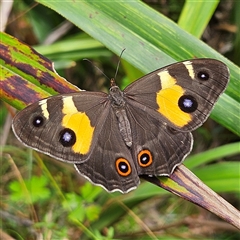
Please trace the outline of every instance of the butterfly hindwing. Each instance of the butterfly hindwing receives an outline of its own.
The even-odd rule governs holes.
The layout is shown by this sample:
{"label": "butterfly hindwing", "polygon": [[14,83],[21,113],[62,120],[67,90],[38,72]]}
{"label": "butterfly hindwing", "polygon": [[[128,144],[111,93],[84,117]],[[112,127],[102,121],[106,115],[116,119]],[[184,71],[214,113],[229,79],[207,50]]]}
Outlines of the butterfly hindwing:
{"label": "butterfly hindwing", "polygon": [[167,125],[162,123],[161,118],[155,118],[146,111],[142,109],[134,107],[128,104],[127,111],[130,122],[132,132],[134,141],[131,149],[133,158],[137,164],[136,164],[138,175],[152,175],[157,176],[164,175],[166,176],[172,173],[176,166],[180,165],[185,158],[191,151],[193,141],[191,132],[179,132]]}
{"label": "butterfly hindwing", "polygon": [[120,191],[125,193],[137,187],[140,182],[135,161],[133,160],[130,149],[125,143],[120,133],[118,123],[115,114],[112,109],[111,109],[107,117],[100,134],[99,135],[97,141],[96,146],[92,152],[90,158],[86,162],[79,164],[74,164],[78,172],[86,177],[94,183],[94,184],[102,186],[109,191]]}

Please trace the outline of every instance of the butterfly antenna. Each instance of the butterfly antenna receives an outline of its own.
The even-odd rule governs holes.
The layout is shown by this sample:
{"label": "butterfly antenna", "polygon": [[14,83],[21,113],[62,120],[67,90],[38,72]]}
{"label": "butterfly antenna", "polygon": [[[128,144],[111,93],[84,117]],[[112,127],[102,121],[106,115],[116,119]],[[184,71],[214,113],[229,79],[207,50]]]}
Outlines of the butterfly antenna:
{"label": "butterfly antenna", "polygon": [[85,59],[82,60],[87,61],[93,65],[96,69],[99,69],[97,70],[101,72],[101,74],[102,74],[109,80],[111,81],[109,77],[101,70],[98,66],[94,65],[94,63],[88,59],[83,58]]}
{"label": "butterfly antenna", "polygon": [[112,78],[110,79],[100,68],[93,64],[93,62],[88,59],[82,59],[89,62],[90,63],[96,68],[109,80],[110,80],[111,87],[112,86],[116,86],[115,80],[118,72],[119,67],[121,60],[121,56],[122,58],[123,52],[127,49],[125,48],[124,48],[121,53],[119,59],[116,70],[114,78]]}
{"label": "butterfly antenna", "polygon": [[125,48],[124,48],[121,53],[119,59],[116,70],[114,78],[115,80],[118,72],[118,71],[121,60],[121,58],[123,54],[123,52],[127,49]]}

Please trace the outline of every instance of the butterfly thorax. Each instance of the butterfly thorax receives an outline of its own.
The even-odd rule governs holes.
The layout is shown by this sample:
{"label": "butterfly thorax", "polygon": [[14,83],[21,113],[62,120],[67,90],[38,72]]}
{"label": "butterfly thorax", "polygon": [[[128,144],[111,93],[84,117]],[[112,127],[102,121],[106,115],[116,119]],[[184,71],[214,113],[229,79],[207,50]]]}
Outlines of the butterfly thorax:
{"label": "butterfly thorax", "polygon": [[118,86],[114,85],[116,86],[112,86],[109,91],[109,98],[111,102],[111,105],[114,111],[118,121],[119,129],[125,143],[128,147],[131,147],[132,145],[132,136],[130,123],[125,109],[125,102],[123,93]]}
{"label": "butterfly thorax", "polygon": [[112,86],[109,91],[109,95],[111,102],[112,106],[117,108],[121,107],[120,108],[124,106],[125,105],[125,101],[123,95],[123,93],[118,86]]}

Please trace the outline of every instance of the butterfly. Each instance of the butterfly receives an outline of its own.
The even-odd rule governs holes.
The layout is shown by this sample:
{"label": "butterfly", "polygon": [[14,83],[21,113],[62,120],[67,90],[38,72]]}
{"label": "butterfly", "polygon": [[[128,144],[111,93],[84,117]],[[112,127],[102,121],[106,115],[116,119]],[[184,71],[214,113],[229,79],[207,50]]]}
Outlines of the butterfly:
{"label": "butterfly", "polygon": [[62,161],[74,164],[77,171],[94,184],[102,187],[110,192],[118,191],[126,193],[136,188],[140,184],[140,175],[157,176],[169,176],[177,166],[181,164],[192,149],[193,139],[191,132],[203,124],[208,117],[217,100],[226,88],[229,80],[229,71],[227,66],[218,60],[210,59],[194,59],[172,64],[154,71],[146,75],[127,86],[123,91],[112,80],[109,93],[84,91],[68,94],[62,94],[41,100],[27,107],[18,113],[13,120],[13,130],[16,136],[21,142],[30,147]]}

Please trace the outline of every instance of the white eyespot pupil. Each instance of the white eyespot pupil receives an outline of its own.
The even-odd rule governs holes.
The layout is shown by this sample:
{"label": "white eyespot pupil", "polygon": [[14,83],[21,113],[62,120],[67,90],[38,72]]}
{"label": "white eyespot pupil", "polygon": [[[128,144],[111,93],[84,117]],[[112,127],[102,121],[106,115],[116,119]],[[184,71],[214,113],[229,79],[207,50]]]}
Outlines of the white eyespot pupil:
{"label": "white eyespot pupil", "polygon": [[189,108],[191,108],[193,104],[192,100],[188,99],[184,99],[183,103],[184,107]]}
{"label": "white eyespot pupil", "polygon": [[66,142],[67,142],[71,141],[72,137],[72,135],[70,133],[66,132],[65,132],[63,136],[63,140]]}
{"label": "white eyespot pupil", "polygon": [[38,118],[35,123],[36,123],[38,126],[41,122]]}
{"label": "white eyespot pupil", "polygon": [[119,167],[121,171],[121,172],[126,173],[128,171],[128,167],[126,163],[122,162],[119,164]]}
{"label": "white eyespot pupil", "polygon": [[122,171],[123,171],[128,167],[124,164],[120,164],[122,165],[120,166]]}

